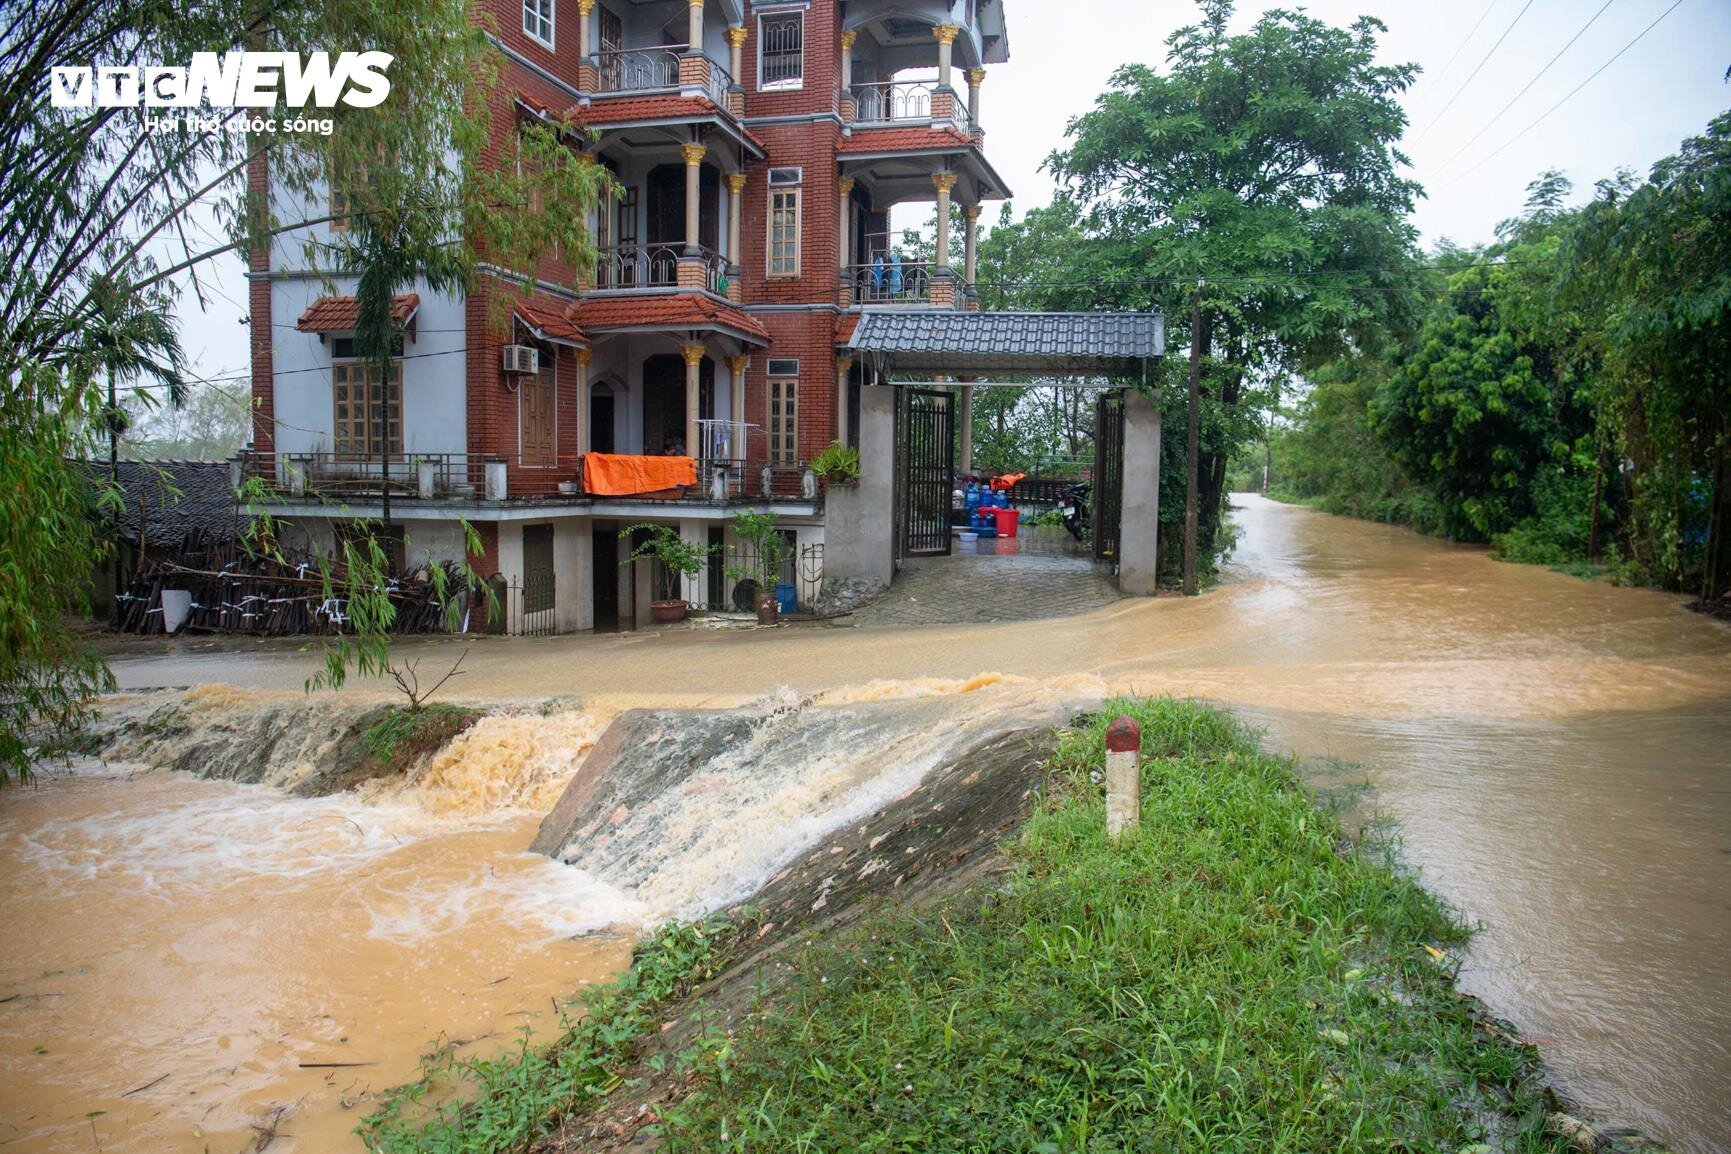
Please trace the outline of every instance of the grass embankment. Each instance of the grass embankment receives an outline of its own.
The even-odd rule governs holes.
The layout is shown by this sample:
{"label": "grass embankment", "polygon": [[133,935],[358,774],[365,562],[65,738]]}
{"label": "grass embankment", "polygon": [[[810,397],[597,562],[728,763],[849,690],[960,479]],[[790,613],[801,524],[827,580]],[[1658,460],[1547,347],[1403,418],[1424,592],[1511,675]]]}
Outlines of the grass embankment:
{"label": "grass embankment", "polygon": [[[556,1129],[560,1116],[600,1109],[613,1089],[637,1079],[660,1080],[658,1131],[667,1149],[708,1151],[1459,1150],[1483,1142],[1522,1152],[1566,1148],[1545,1132],[1545,1095],[1532,1053],[1482,1029],[1473,1003],[1454,992],[1445,952],[1466,938],[1447,910],[1374,847],[1347,847],[1338,820],[1313,806],[1288,761],[1260,755],[1251,736],[1225,714],[1195,704],[1165,701],[1113,701],[1095,723],[1064,735],[1051,766],[1047,799],[1003,850],[1014,869],[932,907],[883,906],[850,929],[784,953],[792,971],[725,1039],[713,1026],[678,1055],[656,1044],[665,1017],[702,1007],[676,1005],[685,989],[750,951],[748,932],[719,940],[688,928],[666,934],[550,1055],[527,1051],[464,1068],[480,1090],[472,1105],[424,1126],[398,1105],[368,1122],[374,1147],[392,1151],[515,1150]],[[1140,833],[1115,846],[1106,839],[1098,775],[1105,718],[1125,711],[1144,724],[1144,820]]]}

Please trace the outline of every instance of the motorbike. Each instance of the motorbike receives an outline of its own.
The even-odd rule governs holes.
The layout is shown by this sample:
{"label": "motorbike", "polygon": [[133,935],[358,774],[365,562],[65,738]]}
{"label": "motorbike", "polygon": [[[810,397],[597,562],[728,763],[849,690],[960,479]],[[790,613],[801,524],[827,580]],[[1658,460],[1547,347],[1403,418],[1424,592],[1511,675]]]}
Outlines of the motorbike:
{"label": "motorbike", "polygon": [[1064,488],[1059,494],[1058,507],[1064,526],[1077,542],[1086,542],[1091,531],[1091,517],[1087,502],[1091,487],[1085,482],[1080,482]]}

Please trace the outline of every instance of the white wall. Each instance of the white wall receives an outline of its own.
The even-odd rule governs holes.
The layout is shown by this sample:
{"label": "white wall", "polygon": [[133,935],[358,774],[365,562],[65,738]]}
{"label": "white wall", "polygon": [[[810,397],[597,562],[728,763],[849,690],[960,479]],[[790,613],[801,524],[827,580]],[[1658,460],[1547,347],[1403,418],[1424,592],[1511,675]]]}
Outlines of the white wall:
{"label": "white wall", "polygon": [[[615,401],[615,444],[619,452],[633,454],[659,450],[660,446],[646,448],[643,441],[643,365],[649,357],[661,354],[677,355],[683,341],[675,336],[663,334],[622,334],[603,339],[595,346],[589,371],[591,383],[606,379],[613,389]],[[714,390],[716,419],[732,420],[732,374],[726,362],[732,351],[713,339],[706,342],[708,354],[715,364]]]}
{"label": "white wall", "polygon": [[[405,341],[403,371],[403,434],[405,455],[467,452],[466,415],[466,348],[464,304],[460,297],[432,293],[423,283],[413,288],[422,298],[412,338]],[[275,439],[279,454],[327,452],[334,448],[331,341],[316,334],[296,331],[296,321],[309,305],[326,291],[316,279],[283,279],[272,282],[272,337],[275,390]],[[334,285],[340,294],[353,293],[354,278],[337,278]]]}

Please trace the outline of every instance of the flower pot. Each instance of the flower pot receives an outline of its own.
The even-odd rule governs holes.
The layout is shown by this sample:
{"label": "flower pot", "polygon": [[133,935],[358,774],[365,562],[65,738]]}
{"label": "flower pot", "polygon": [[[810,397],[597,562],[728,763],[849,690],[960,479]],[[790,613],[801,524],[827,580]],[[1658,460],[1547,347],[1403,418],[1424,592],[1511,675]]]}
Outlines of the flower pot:
{"label": "flower pot", "polygon": [[653,601],[650,603],[651,617],[654,622],[664,624],[677,622],[686,618],[688,611],[688,605],[683,599]]}
{"label": "flower pot", "polygon": [[777,623],[779,619],[779,604],[773,589],[764,589],[760,588],[757,593],[756,606],[756,614],[759,625],[772,625]]}

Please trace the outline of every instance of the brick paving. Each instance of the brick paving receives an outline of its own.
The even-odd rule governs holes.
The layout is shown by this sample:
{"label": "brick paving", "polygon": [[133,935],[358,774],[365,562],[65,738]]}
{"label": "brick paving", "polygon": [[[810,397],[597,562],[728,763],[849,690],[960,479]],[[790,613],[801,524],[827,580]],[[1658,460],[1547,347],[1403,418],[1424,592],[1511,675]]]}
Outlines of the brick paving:
{"label": "brick paving", "polygon": [[1059,530],[1057,537],[1038,533],[1000,542],[980,541],[980,548],[989,552],[907,560],[888,593],[850,615],[850,623],[862,626],[927,625],[1035,620],[1081,614],[1108,605],[1120,598],[1115,577],[1074,546]]}

